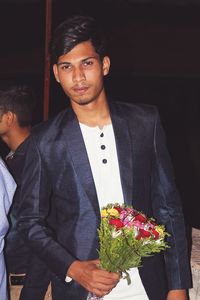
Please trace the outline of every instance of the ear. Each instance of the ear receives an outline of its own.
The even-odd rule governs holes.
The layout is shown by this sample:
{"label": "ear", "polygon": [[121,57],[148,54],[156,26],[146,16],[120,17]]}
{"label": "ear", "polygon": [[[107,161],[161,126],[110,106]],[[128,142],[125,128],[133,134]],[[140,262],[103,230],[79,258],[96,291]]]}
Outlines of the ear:
{"label": "ear", "polygon": [[58,68],[56,64],[53,65],[53,70],[55,78],[58,83],[60,83],[58,71]]}
{"label": "ear", "polygon": [[16,114],[11,111],[7,111],[9,112],[6,112],[4,116],[5,116],[5,120],[8,127],[11,127],[14,122],[16,122],[17,116],[16,118]]}
{"label": "ear", "polygon": [[106,55],[103,59],[103,73],[105,77],[109,72],[110,66],[110,58],[107,56]]}

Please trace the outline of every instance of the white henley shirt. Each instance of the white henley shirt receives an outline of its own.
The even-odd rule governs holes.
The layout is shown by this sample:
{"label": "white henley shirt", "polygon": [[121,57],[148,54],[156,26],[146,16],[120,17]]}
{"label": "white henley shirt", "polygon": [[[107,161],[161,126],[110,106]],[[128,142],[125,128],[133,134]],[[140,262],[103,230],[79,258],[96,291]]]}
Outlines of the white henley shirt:
{"label": "white henley shirt", "polygon": [[[98,126],[94,127],[90,127],[84,124],[80,123],[80,126],[85,144],[94,180],[98,198],[100,208],[107,205],[109,203],[117,203],[121,204],[124,203],[119,167],[114,134],[112,124],[105,125],[101,130]],[[148,298],[138,272],[138,268],[132,268],[129,272],[131,279],[131,283],[129,286],[126,280],[122,278],[114,289],[107,295],[102,298],[105,300],[131,300],[135,299],[140,300],[148,300]]]}

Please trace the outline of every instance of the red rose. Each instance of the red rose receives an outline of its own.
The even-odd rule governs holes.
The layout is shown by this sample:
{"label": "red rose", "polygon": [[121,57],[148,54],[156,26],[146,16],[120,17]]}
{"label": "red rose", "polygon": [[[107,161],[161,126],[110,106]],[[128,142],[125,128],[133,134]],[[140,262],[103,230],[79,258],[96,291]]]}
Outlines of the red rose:
{"label": "red rose", "polygon": [[159,237],[159,233],[154,229],[152,229],[151,232],[153,233],[154,237],[154,239],[158,239]]}
{"label": "red rose", "polygon": [[136,238],[138,240],[142,239],[141,238],[141,235],[139,233]]}
{"label": "red rose", "polygon": [[119,219],[110,219],[109,222],[109,224],[115,226],[117,230],[118,230],[123,227],[124,227],[124,226],[123,222]]}
{"label": "red rose", "polygon": [[151,233],[143,229],[139,229],[140,234],[142,238],[148,237],[151,236]]}
{"label": "red rose", "polygon": [[143,214],[139,214],[135,216],[134,219],[135,220],[137,220],[143,223],[146,222],[147,219],[146,216],[142,215]]}
{"label": "red rose", "polygon": [[122,211],[122,208],[117,206],[112,208],[116,209],[119,213]]}

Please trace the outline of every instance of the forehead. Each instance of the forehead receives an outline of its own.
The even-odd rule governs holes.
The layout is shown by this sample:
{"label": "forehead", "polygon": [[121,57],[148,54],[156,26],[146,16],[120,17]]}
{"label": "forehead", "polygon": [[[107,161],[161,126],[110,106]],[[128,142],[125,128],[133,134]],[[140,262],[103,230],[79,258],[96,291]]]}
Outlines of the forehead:
{"label": "forehead", "polygon": [[99,59],[99,55],[98,54],[95,50],[93,46],[90,41],[86,41],[81,43],[80,43],[77,45],[70,51],[66,54],[63,55],[58,58],[58,62],[57,63],[67,62],[69,63],[73,63],[81,61],[88,58],[92,58]]}

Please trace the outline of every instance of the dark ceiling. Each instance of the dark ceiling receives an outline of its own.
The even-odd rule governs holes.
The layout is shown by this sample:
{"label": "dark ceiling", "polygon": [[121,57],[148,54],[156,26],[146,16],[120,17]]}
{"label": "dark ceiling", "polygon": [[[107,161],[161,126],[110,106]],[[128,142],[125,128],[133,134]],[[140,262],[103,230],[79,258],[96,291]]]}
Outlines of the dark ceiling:
{"label": "dark ceiling", "polygon": [[[82,13],[93,15],[102,20],[107,31],[112,38],[110,42],[111,53],[114,63],[113,70],[123,70],[128,68],[137,73],[181,73],[192,76],[199,76],[200,62],[199,58],[200,48],[199,38],[200,34],[200,5],[199,1],[184,0],[162,1],[162,5],[159,1],[142,0],[138,1],[134,0],[114,0],[88,1],[77,0],[69,1],[57,0],[52,2],[52,26],[53,28],[70,14]],[[12,76],[16,74],[42,74],[44,69],[45,13],[45,1],[35,0],[0,0],[0,36],[1,40],[0,55],[0,78],[4,78]]]}

